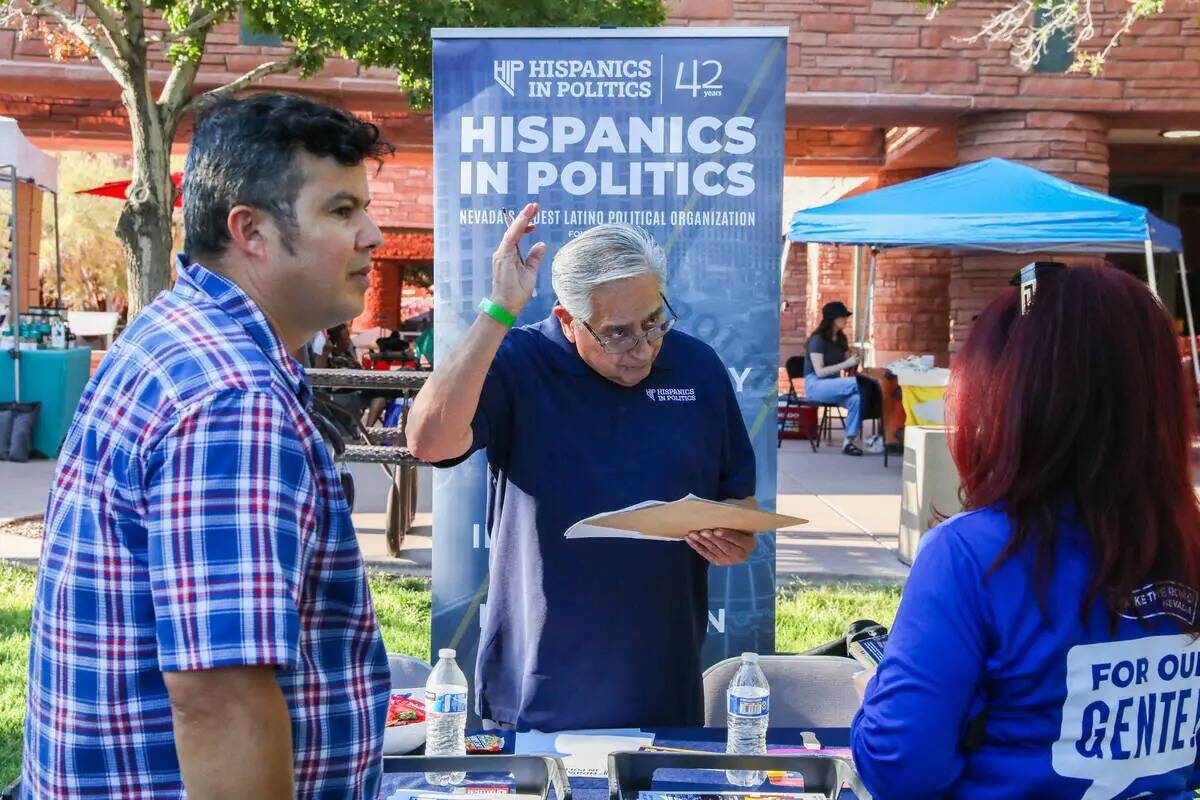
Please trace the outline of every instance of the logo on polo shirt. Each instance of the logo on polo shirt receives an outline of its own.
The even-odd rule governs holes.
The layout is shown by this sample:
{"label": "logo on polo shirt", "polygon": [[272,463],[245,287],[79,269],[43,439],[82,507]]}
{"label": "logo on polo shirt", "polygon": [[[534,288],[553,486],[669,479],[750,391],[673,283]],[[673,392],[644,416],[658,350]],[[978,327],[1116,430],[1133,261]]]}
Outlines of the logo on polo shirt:
{"label": "logo on polo shirt", "polygon": [[674,389],[670,388],[647,388],[646,393],[650,401],[661,402],[695,402],[696,398],[695,389],[693,388]]}

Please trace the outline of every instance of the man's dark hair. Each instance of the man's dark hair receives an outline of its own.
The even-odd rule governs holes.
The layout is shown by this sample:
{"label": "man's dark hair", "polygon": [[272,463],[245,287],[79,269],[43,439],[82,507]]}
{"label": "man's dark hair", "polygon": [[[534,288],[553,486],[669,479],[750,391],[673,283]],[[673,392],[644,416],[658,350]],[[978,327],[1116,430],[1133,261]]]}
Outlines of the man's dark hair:
{"label": "man's dark hair", "polygon": [[222,98],[208,103],[199,110],[186,163],[183,182],[185,249],[193,258],[221,256],[230,242],[227,224],[228,212],[236,205],[252,206],[272,214],[284,232],[284,246],[289,248],[296,229],[295,201],[306,178],[294,155],[300,148],[315,156],[332,158],[344,166],[354,166],[368,159],[380,160],[395,149],[380,139],[379,129],[347,112],[296,96],[279,94],[259,94],[242,99]]}

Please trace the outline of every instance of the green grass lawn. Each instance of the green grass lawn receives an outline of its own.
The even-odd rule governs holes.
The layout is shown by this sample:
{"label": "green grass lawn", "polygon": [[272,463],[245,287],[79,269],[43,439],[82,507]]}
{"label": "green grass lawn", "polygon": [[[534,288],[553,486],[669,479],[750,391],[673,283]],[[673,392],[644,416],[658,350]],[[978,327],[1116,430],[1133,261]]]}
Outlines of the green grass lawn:
{"label": "green grass lawn", "polygon": [[[850,621],[869,617],[890,626],[901,594],[898,586],[859,584],[813,585],[798,582],[780,590],[777,603],[777,649],[781,652],[802,651],[841,635]],[[34,571],[0,563],[0,788],[11,782],[19,772],[31,606],[33,595]],[[426,580],[375,575],[371,580],[375,603],[388,651],[429,658],[430,594]]]}

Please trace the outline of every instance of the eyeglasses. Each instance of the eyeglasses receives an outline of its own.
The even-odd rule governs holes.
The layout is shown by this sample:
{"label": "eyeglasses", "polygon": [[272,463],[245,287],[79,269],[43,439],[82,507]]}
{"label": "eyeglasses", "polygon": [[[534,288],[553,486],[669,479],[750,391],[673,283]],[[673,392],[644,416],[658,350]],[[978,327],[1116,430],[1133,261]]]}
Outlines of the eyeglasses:
{"label": "eyeglasses", "polygon": [[654,343],[663,338],[675,325],[678,320],[677,316],[664,295],[659,294],[671,316],[661,321],[644,328],[641,334],[620,334],[603,338],[598,335],[586,321],[580,320],[581,324],[593,337],[606,353],[614,355],[630,352],[638,346],[643,340],[649,343]]}

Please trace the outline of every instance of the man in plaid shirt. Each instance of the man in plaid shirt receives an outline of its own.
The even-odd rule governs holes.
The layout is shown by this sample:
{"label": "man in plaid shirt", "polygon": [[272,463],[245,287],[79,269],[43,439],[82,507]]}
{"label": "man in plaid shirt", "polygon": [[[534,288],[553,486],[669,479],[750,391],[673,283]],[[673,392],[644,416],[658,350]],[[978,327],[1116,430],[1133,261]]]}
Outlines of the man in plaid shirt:
{"label": "man in plaid shirt", "polygon": [[24,798],[255,798],[374,798],[377,793],[389,682],[387,661],[339,474],[311,410],[312,396],[303,371],[292,357],[318,330],[360,314],[380,231],[367,215],[368,185],[365,163],[389,152],[375,127],[337,110],[294,97],[261,94],[246,100],[220,100],[200,112],[188,158],[184,180],[186,250],[178,265],[178,283],[138,316],[105,359],[88,388],[63,449],[46,517],[46,533],[34,607],[21,793]]}

